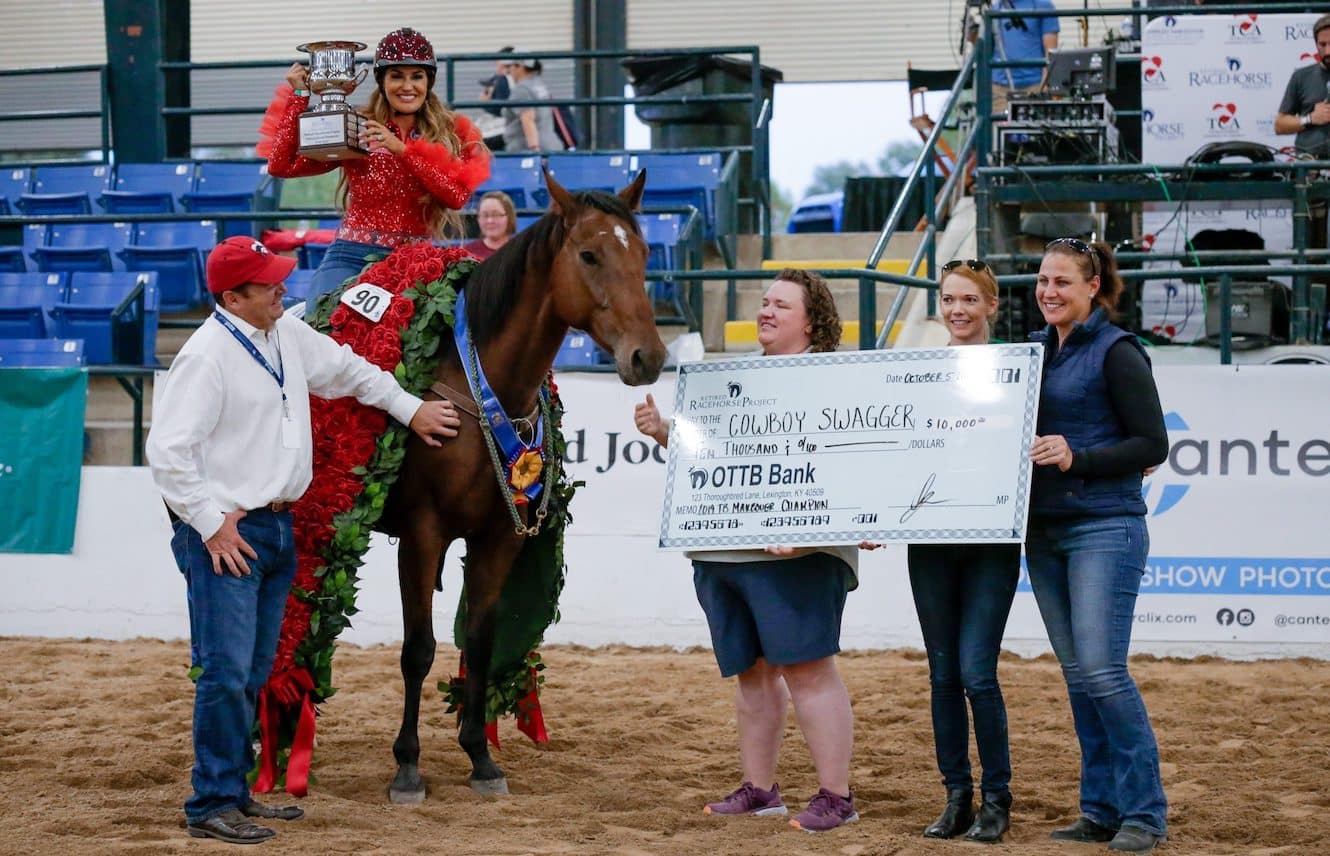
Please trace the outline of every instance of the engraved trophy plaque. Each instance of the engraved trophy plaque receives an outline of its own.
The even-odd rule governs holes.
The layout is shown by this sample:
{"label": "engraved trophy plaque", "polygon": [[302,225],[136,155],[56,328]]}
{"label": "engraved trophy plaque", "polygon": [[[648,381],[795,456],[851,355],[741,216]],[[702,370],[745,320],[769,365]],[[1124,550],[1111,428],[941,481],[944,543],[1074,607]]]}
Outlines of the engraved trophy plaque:
{"label": "engraved trophy plaque", "polygon": [[346,99],[366,77],[369,70],[363,67],[357,75],[354,65],[355,52],[366,48],[366,44],[352,41],[319,41],[300,45],[297,49],[310,55],[308,82],[310,91],[319,96],[319,104],[299,117],[299,155],[318,160],[341,160],[366,156],[369,152],[360,144],[360,134],[364,127],[365,118],[346,103]]}

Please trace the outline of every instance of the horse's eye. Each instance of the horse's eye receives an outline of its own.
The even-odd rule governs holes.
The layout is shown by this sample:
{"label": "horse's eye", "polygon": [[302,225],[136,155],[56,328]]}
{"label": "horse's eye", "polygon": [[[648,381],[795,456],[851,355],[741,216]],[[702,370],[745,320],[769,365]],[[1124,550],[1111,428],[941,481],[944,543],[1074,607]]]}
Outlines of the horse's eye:
{"label": "horse's eye", "polygon": [[587,249],[580,252],[580,258],[583,263],[590,265],[598,265],[598,260],[595,254]]}

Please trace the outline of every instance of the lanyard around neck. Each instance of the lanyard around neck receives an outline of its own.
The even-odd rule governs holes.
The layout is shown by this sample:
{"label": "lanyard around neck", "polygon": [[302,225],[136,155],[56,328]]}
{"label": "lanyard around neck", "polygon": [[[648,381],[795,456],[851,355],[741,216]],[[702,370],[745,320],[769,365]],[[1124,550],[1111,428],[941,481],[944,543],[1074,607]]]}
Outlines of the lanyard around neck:
{"label": "lanyard around neck", "polygon": [[279,345],[277,349],[278,365],[274,368],[251,340],[235,326],[233,322],[219,311],[215,311],[213,316],[250,354],[269,374],[277,382],[281,395],[284,414],[287,408],[287,398],[284,388],[284,368]]}

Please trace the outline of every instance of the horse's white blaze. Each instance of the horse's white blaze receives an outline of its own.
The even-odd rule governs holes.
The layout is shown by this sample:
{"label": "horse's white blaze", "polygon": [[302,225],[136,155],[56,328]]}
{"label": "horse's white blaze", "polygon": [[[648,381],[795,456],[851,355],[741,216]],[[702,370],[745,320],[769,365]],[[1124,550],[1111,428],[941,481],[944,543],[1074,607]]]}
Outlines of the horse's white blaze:
{"label": "horse's white blaze", "polygon": [[625,249],[629,249],[629,242],[627,233],[622,225],[616,224],[614,227],[614,232],[616,237],[619,242]]}

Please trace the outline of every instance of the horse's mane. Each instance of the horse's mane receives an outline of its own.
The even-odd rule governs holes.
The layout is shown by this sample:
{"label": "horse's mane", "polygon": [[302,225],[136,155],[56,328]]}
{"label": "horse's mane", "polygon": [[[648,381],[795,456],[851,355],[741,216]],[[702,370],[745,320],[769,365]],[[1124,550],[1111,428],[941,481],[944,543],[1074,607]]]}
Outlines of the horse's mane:
{"label": "horse's mane", "polygon": [[[465,287],[467,294],[467,316],[473,339],[477,345],[485,343],[500,331],[507,319],[512,305],[519,299],[524,275],[530,270],[549,270],[565,239],[566,227],[562,216],[547,214],[510,240],[490,258],[473,271]],[[622,220],[633,233],[641,235],[636,218],[626,203],[617,195],[600,191],[576,191],[571,194],[580,206],[593,208]]]}

